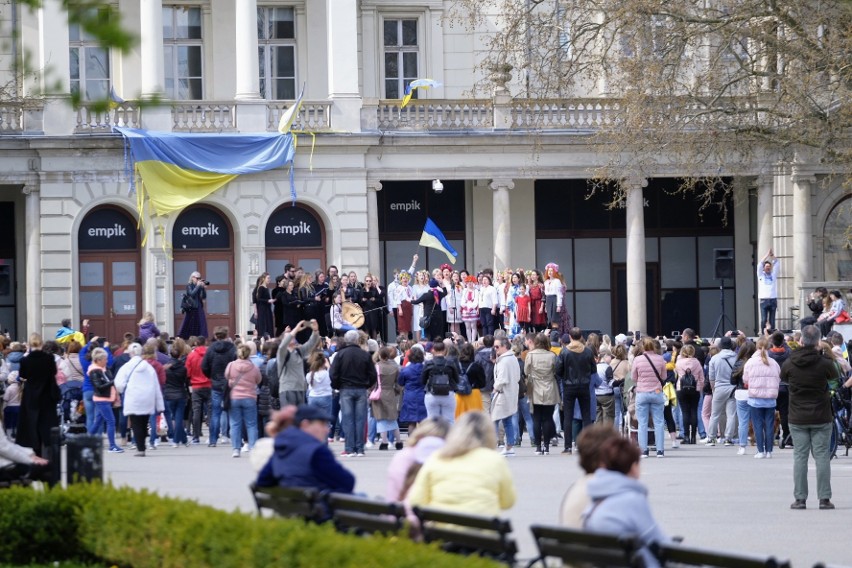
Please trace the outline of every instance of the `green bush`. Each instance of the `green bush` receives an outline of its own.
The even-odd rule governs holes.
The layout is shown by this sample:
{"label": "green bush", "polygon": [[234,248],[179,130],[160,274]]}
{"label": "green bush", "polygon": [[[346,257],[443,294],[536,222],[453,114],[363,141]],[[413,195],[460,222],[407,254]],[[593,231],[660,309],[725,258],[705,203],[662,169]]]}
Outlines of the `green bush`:
{"label": "green bush", "polygon": [[297,520],[260,518],[242,513],[229,513],[188,501],[162,497],[149,492],[109,486],[77,484],[65,489],[55,489],[42,492],[19,488],[0,491],[0,563],[24,564],[71,560],[95,564],[104,563],[137,568],[207,566],[219,568],[261,566],[313,567],[322,565],[363,568],[391,566],[405,568],[493,567],[498,565],[488,560],[447,554],[432,546],[415,543],[401,537],[358,537],[339,534],[330,526],[309,525]]}

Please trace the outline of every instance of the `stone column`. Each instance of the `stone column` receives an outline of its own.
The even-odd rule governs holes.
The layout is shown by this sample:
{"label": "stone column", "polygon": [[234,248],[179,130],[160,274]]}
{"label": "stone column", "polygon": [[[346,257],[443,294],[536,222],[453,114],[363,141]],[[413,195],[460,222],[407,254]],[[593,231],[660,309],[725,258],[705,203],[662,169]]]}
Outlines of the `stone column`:
{"label": "stone column", "polygon": [[495,273],[506,268],[512,267],[510,255],[511,249],[511,215],[509,191],[514,188],[514,182],[510,179],[493,179],[490,186],[493,191],[493,228],[494,250],[493,263],[492,267]]}
{"label": "stone column", "polygon": [[767,173],[759,176],[757,180],[757,257],[754,262],[758,262],[762,257],[770,248],[774,248],[773,237],[773,217],[772,213],[773,201],[774,175]]}
{"label": "stone column", "polygon": [[645,332],[647,328],[647,297],[646,264],[643,188],[647,186],[647,180],[640,178],[631,178],[623,182],[625,191],[626,207],[626,274],[627,296],[627,318],[628,330]]}
{"label": "stone column", "polygon": [[141,94],[143,98],[151,98],[155,96],[162,96],[164,92],[164,61],[162,7],[162,0],[140,0],[141,60]]}
{"label": "stone column", "polygon": [[[377,194],[377,192],[382,190],[382,184],[377,180],[368,180],[367,185],[367,211],[368,263],[369,269],[372,274],[379,274],[381,265],[380,258]],[[386,284],[383,277],[380,282]]]}
{"label": "stone column", "polygon": [[[43,284],[41,276],[41,242],[40,219],[40,202],[39,187],[35,185],[25,185],[22,191],[26,197],[25,208],[26,260],[26,311],[27,333],[34,332],[42,333],[42,300],[41,296]],[[23,337],[27,334],[18,334]]]}
{"label": "stone column", "polygon": [[331,112],[332,126],[335,130],[354,132],[360,132],[360,118],[361,98],[358,81],[358,0],[326,0],[328,56],[327,58],[329,99],[333,101]]}
{"label": "stone column", "polygon": [[258,53],[257,0],[236,0],[235,30],[236,34],[236,90],[235,99],[240,100],[251,100],[260,98],[259,88]]}
{"label": "stone column", "polygon": [[802,283],[813,280],[812,259],[813,255],[812,244],[813,233],[811,203],[812,186],[817,181],[813,175],[797,172],[794,168],[792,177],[793,187],[793,217],[792,221],[793,229],[793,244],[792,248],[794,288],[793,297],[798,298]]}

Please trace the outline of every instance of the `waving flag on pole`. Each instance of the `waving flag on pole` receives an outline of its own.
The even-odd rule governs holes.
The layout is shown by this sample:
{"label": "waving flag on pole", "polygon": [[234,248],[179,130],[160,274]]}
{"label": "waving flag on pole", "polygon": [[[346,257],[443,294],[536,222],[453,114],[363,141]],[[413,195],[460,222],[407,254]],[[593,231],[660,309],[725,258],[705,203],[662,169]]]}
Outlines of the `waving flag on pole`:
{"label": "waving flag on pole", "polygon": [[442,84],[432,79],[424,78],[426,79],[416,79],[407,85],[402,102],[401,108],[404,108],[408,104],[411,99],[413,90],[419,88],[427,88],[434,87],[436,88],[442,86]]}
{"label": "waving flag on pole", "polygon": [[292,130],[292,126],[301,109],[305,88],[305,83],[304,82],[301,90],[294,104],[281,115],[279,122],[278,130],[280,134],[287,134]]}
{"label": "waving flag on pole", "polygon": [[422,246],[435,249],[445,253],[451,263],[455,263],[458,255],[457,251],[451,246],[441,231],[429,217],[426,222],[419,244]]}
{"label": "waving flag on pole", "polygon": [[115,86],[111,86],[109,96],[109,108],[114,109],[121,105],[125,103],[126,101],[120,97],[118,95],[115,90]]}

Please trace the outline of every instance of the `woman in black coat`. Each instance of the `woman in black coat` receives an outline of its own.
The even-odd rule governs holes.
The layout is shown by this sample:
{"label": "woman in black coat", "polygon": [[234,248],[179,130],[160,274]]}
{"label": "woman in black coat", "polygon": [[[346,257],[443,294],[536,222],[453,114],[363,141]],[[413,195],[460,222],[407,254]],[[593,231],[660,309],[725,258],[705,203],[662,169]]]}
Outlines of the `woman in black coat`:
{"label": "woman in black coat", "polygon": [[364,312],[365,320],[364,330],[371,338],[375,339],[377,334],[381,330],[380,319],[383,313],[382,307],[383,305],[382,294],[374,284],[374,280],[372,274],[366,274],[365,279],[364,286],[360,293],[359,304]]}
{"label": "woman in black coat", "polygon": [[20,376],[24,382],[22,399],[16,441],[19,445],[31,448],[40,457],[44,457],[47,446],[50,442],[50,433],[52,428],[59,426],[59,418],[57,414],[57,405],[61,398],[61,393],[56,381],[57,368],[54,356],[42,351],[42,337],[34,333],[29,337],[30,352],[21,361]]}
{"label": "woman in black coat", "polygon": [[264,272],[258,279],[252,295],[253,303],[255,304],[257,337],[262,338],[267,338],[272,336],[275,331],[274,327],[273,306],[274,300],[268,287],[270,281],[270,277],[269,273]]}
{"label": "woman in black coat", "polygon": [[[440,304],[441,299],[446,295],[446,290],[440,286],[437,280],[433,278],[429,281],[430,290],[424,293],[418,298],[412,301],[412,304],[423,304],[423,317],[430,317],[430,323],[426,332],[429,339],[433,341],[442,341],[445,324],[442,310]],[[418,321],[413,323],[418,326]]]}

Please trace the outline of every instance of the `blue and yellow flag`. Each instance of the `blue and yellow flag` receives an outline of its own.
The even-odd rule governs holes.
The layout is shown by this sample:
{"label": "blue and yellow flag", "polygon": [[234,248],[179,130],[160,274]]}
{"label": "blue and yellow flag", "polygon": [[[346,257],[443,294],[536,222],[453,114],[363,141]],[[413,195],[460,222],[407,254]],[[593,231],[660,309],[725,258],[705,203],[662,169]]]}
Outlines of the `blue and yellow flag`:
{"label": "blue and yellow flag", "polygon": [[422,246],[435,249],[445,253],[451,263],[455,263],[458,255],[457,251],[451,246],[441,231],[429,217],[426,222],[419,244]]}
{"label": "blue and yellow flag", "polygon": [[439,87],[443,85],[439,82],[428,78],[418,79],[413,81],[406,86],[402,103],[400,108],[405,108],[412,98],[412,93],[414,89],[421,88]]}

